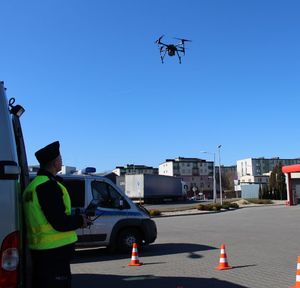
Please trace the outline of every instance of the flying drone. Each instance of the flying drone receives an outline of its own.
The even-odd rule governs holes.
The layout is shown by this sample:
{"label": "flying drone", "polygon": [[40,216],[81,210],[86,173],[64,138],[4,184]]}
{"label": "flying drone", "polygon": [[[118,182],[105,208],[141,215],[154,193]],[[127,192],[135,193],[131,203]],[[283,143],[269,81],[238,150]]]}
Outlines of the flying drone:
{"label": "flying drone", "polygon": [[191,40],[184,39],[178,38],[173,38],[179,40],[179,43],[175,44],[166,44],[161,41],[161,40],[164,36],[163,34],[162,36],[158,38],[155,42],[159,47],[160,51],[160,55],[162,63],[164,63],[164,58],[167,52],[169,56],[173,56],[176,54],[178,57],[180,65],[181,63],[181,57],[180,53],[183,53],[181,54],[185,55],[185,42],[191,42]]}

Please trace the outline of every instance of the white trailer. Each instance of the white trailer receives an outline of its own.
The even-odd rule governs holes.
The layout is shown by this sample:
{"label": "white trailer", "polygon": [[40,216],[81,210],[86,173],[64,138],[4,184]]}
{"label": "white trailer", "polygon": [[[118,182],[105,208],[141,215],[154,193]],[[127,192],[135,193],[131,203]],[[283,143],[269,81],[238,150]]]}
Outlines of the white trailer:
{"label": "white trailer", "polygon": [[180,200],[186,198],[185,186],[181,179],[177,177],[158,175],[148,174],[135,174],[133,175],[125,175],[125,192],[128,197],[134,200],[142,200],[145,202],[149,202],[169,200]]}

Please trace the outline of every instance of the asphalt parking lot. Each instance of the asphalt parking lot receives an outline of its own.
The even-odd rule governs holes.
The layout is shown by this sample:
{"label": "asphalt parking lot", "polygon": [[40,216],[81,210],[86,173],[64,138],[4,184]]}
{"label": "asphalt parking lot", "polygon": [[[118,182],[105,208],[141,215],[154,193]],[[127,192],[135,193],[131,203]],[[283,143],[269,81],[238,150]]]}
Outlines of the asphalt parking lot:
{"label": "asphalt parking lot", "polygon": [[[222,287],[226,288],[243,287],[261,288],[266,287],[289,287],[295,284],[296,274],[297,257],[300,253],[300,231],[299,226],[300,206],[289,207],[281,206],[265,206],[244,208],[225,212],[209,214],[195,214],[180,216],[155,218],[158,229],[158,238],[155,243],[139,251],[139,260],[145,264],[139,267],[127,267],[132,255],[108,254],[104,248],[82,251],[78,251],[72,265],[73,281],[73,288],[86,287],[92,288],[104,287],[132,288],[136,287],[155,288],[179,288]],[[220,252],[220,246],[223,242],[226,246],[227,260],[232,269],[219,271],[214,268],[219,264]]]}

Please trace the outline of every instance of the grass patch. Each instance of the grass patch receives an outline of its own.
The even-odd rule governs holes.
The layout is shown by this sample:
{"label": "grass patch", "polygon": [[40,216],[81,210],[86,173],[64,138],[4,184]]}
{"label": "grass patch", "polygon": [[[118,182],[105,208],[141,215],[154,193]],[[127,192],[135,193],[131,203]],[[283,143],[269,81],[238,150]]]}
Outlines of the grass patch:
{"label": "grass patch", "polygon": [[231,203],[229,202],[224,202],[222,206],[223,209],[229,210],[230,208]]}
{"label": "grass patch", "polygon": [[273,201],[269,199],[245,199],[249,202],[255,204],[273,204]]}
{"label": "grass patch", "polygon": [[219,204],[220,203],[208,204],[200,204],[196,206],[196,209],[203,211],[220,211],[222,209],[230,210],[231,209],[235,209],[239,208],[239,205],[236,203],[224,202],[223,205]]}
{"label": "grass patch", "polygon": [[149,209],[151,210],[147,210],[149,211],[149,215],[152,216],[157,216],[161,215],[161,211],[160,211],[156,209]]}

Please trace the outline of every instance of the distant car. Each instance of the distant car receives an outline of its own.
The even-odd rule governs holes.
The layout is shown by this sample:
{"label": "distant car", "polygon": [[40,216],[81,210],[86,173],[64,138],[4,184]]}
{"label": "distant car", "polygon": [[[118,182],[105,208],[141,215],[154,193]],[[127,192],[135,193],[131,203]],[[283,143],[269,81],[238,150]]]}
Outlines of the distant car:
{"label": "distant car", "polygon": [[199,194],[198,192],[198,195],[193,196],[188,199],[196,201],[199,200],[197,201],[204,200],[205,200],[205,195],[204,194],[200,192]]}

